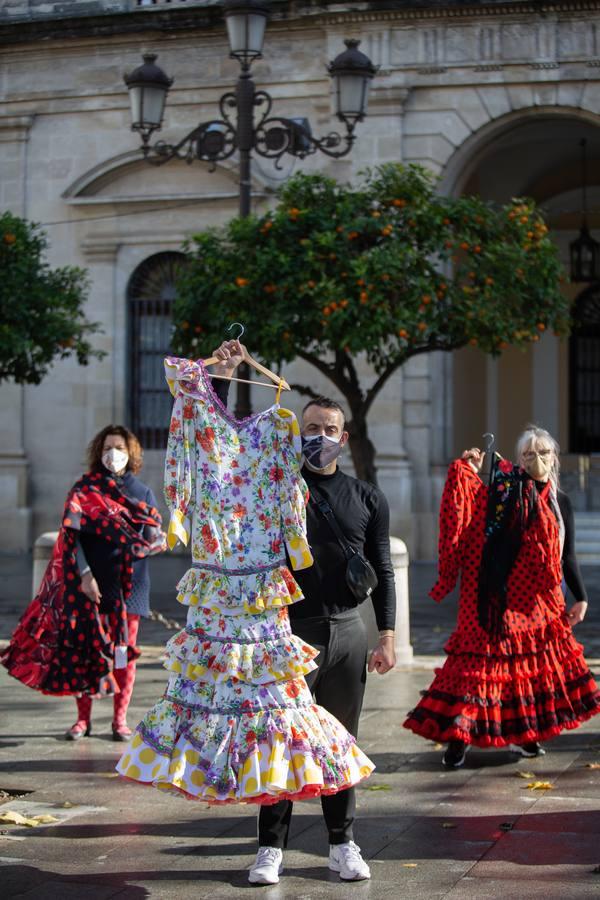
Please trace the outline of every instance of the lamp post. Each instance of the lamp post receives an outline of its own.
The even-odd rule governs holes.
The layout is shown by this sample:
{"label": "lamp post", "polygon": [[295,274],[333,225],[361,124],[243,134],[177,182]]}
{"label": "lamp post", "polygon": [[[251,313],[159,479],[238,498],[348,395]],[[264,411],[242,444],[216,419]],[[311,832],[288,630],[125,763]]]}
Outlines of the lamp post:
{"label": "lamp post", "polygon": [[[358,48],[360,41],[352,39],[345,41],[346,49],[329,64],[328,71],[334,82],[335,108],[336,116],[346,129],[344,134],[333,131],[319,138],[313,136],[308,119],[271,116],[273,101],[267,91],[257,90],[251,75],[251,62],[262,57],[263,40],[270,9],[266,0],[224,0],[224,11],[230,48],[230,57],[239,60],[240,72],[234,91],[227,91],[219,100],[220,118],[198,124],[175,145],[164,141],[150,142],[155,131],[161,130],[167,95],[173,82],[156,63],[156,54],[143,54],[143,64],[124,77],[130,96],[133,130],[140,133],[144,157],[149,163],[160,166],[176,158],[191,164],[196,160],[210,162],[213,166],[238,152],[239,156],[239,213],[243,218],[251,213],[251,153],[274,160],[276,168],[281,168],[281,159],[286,153],[301,159],[318,151],[338,159],[349,153],[355,140],[355,127],[366,115],[370,82],[378,69]],[[246,400],[240,396],[240,389],[249,386],[239,384],[237,415],[249,415],[249,392]]]}

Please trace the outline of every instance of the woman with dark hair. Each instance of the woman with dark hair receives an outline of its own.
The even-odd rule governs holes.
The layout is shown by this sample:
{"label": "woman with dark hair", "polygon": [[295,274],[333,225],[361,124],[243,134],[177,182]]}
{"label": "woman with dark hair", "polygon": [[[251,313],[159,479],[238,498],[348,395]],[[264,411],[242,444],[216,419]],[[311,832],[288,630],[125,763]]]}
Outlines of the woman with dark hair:
{"label": "woman with dark hair", "polygon": [[[449,743],[442,760],[447,769],[462,767],[468,747],[506,747],[528,758],[544,754],[540,743],[600,713],[600,692],[583,658],[583,649],[573,635],[572,627],[585,618],[587,599],[574,549],[574,515],[568,496],[558,489],[559,446],[546,430],[530,425],[517,441],[517,465],[497,457],[488,488],[479,475],[484,455],[477,447],[466,451],[450,467],[440,510],[439,579],[430,594],[438,603],[453,589],[460,574],[460,595],[457,627],[445,647],[448,657],[416,708],[410,712],[404,726],[427,739]],[[575,600],[567,611],[562,588],[563,577]]]}
{"label": "woman with dark hair", "polygon": [[66,499],[61,528],[40,589],[22,617],[0,660],[12,675],[26,685],[47,694],[76,696],[77,720],[66,734],[67,740],[77,740],[91,733],[92,697],[114,694],[113,740],[124,741],[132,734],[125,721],[135,676],[135,661],[140,652],[135,646],[140,616],[148,616],[150,586],[147,557],[166,548],[153,492],[136,477],[142,465],[143,451],[135,435],[123,426],[108,425],[98,433],[88,447],[89,471],[73,486]]}

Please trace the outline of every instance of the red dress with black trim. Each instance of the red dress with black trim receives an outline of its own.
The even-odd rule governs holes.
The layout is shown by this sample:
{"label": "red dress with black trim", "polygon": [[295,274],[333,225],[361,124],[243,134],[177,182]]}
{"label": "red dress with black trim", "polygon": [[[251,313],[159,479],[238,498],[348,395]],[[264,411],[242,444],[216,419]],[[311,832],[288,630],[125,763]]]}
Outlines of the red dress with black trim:
{"label": "red dress with black trim", "polygon": [[522,542],[508,578],[502,634],[489,634],[478,622],[478,582],[485,537],[488,488],[467,462],[457,459],[450,467],[440,509],[439,578],[430,594],[438,603],[453,589],[460,574],[460,594],[457,626],[445,647],[448,657],[417,706],[409,714],[403,726],[424,737],[439,742],[458,740],[481,747],[539,742],[578,725],[600,712],[600,692],[585,663],[582,647],[575,639],[566,615],[565,601],[561,587],[562,573],[559,526],[549,503],[548,487],[540,492],[538,513],[524,532]]}

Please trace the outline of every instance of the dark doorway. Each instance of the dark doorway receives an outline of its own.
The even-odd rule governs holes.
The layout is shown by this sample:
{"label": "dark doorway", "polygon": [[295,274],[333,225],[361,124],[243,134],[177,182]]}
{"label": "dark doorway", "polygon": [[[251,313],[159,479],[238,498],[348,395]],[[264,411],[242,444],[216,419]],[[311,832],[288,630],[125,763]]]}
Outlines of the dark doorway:
{"label": "dark doorway", "polygon": [[595,284],[583,292],[576,301],[573,316],[573,328],[569,344],[569,444],[571,453],[587,454],[600,452],[600,284]]}

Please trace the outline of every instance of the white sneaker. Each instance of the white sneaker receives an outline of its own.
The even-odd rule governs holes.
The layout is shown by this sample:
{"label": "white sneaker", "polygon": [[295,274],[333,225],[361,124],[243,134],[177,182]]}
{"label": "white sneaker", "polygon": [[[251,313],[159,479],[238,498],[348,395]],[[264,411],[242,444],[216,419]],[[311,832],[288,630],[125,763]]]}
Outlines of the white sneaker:
{"label": "white sneaker", "polygon": [[266,846],[258,849],[256,859],[249,872],[248,881],[255,884],[277,884],[279,881],[279,875],[283,872],[282,856],[283,858],[282,849]]}
{"label": "white sneaker", "polygon": [[354,881],[370,879],[371,875],[369,867],[362,858],[360,848],[352,841],[336,845],[330,845],[329,866],[330,870],[334,871],[339,873],[342,880]]}

